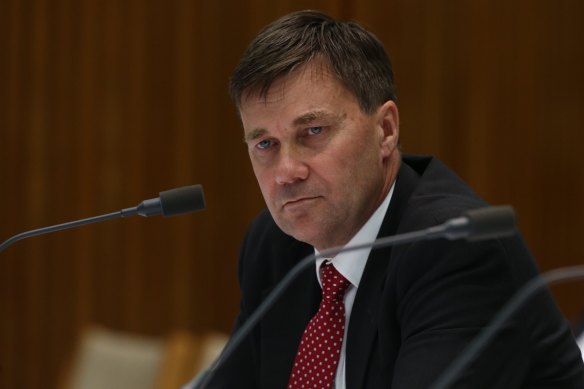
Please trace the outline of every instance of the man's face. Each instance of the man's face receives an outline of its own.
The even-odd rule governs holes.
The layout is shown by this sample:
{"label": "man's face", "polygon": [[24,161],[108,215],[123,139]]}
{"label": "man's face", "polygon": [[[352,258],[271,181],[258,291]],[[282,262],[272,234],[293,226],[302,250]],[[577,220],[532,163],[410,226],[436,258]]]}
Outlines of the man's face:
{"label": "man's face", "polygon": [[241,102],[240,111],[251,162],[267,206],[279,227],[286,233],[321,250],[345,244],[356,234],[383,200],[395,177],[399,163],[399,154],[397,150],[398,128],[398,115],[396,105],[389,100],[370,115],[362,112],[355,97],[341,85],[321,62],[313,61],[271,84],[266,99],[256,94],[245,95]]}

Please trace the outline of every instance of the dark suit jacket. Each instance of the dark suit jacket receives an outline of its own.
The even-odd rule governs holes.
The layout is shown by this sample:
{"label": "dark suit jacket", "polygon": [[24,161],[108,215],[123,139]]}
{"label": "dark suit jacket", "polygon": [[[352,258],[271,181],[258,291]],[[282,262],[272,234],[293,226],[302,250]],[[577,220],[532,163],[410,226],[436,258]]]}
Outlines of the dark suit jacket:
{"label": "dark suit jacket", "polygon": [[[520,235],[510,238],[473,243],[440,239],[376,250],[370,254],[356,295],[348,329],[346,371],[347,388],[427,388],[488,322],[517,289],[538,273],[532,259]],[[539,294],[511,319],[490,345],[461,377],[456,387],[481,388],[584,388],[584,370],[581,356],[569,328],[546,290]],[[321,294],[313,267],[309,267],[293,284],[261,321],[241,347],[218,369],[209,388],[285,388],[303,330],[318,306]],[[391,202],[379,233],[380,237],[421,229],[439,224],[450,218],[460,216],[465,210],[485,206],[484,202],[437,159],[404,155]],[[236,325],[237,329],[298,260],[314,252],[312,247],[285,235],[276,225],[268,212],[264,211],[252,224],[243,243],[240,260],[241,309]]]}

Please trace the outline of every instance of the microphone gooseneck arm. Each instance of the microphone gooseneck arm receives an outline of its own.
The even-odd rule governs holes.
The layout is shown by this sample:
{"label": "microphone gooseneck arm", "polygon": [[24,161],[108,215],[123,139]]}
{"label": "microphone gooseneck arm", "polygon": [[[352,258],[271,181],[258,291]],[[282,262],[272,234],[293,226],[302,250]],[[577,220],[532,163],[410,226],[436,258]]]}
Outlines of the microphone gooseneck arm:
{"label": "microphone gooseneck arm", "polygon": [[329,256],[334,255],[341,251],[348,252],[370,247],[375,248],[380,248],[399,243],[407,243],[417,241],[423,238],[427,235],[427,230],[422,231],[417,231],[401,235],[392,236],[380,239],[372,243],[366,243],[344,248],[340,247],[324,250],[319,255],[313,254],[306,256],[289,271],[276,287],[262,302],[254,311],[239,329],[231,338],[219,356],[205,372],[199,377],[200,381],[197,383],[191,383],[191,388],[196,389],[200,388],[204,389],[218,367],[222,364],[223,360],[229,358],[234,351],[249,334],[259,321],[285,291],[292,282],[297,278],[300,273],[313,264],[316,259]]}
{"label": "microphone gooseneck arm", "polygon": [[545,287],[561,282],[584,278],[584,265],[567,267],[552,270],[544,273],[539,276],[532,279],[517,291],[513,296],[491,320],[491,321],[468,345],[462,353],[457,356],[432,385],[430,389],[445,389],[450,388],[463,370],[479,356],[481,352],[501,329],[503,326],[526,302],[530,298]]}
{"label": "microphone gooseneck arm", "polygon": [[122,211],[118,211],[107,214],[64,223],[47,227],[32,230],[18,234],[12,237],[0,244],[0,252],[2,251],[10,245],[20,240],[34,236],[67,229],[108,220],[116,218],[122,217]]}
{"label": "microphone gooseneck arm", "polygon": [[60,224],[36,229],[18,234],[12,237],[0,244],[0,252],[12,244],[23,239],[48,233],[72,228],[117,218],[128,217],[137,215],[148,217],[162,214],[167,217],[197,211],[205,208],[205,204],[203,192],[201,185],[192,185],[160,192],[159,197],[143,201],[138,206],[124,209],[119,211]]}
{"label": "microphone gooseneck arm", "polygon": [[294,279],[318,258],[334,256],[340,252],[348,252],[368,248],[377,249],[395,245],[439,238],[445,238],[451,240],[464,238],[470,240],[478,240],[512,235],[515,231],[515,216],[511,206],[498,206],[467,211],[464,216],[451,219],[440,225],[421,230],[380,238],[372,242],[343,247],[336,247],[322,251],[319,255],[312,254],[304,258],[292,268],[242,325],[233,335],[221,353],[213,362],[210,367],[194,378],[185,388],[198,389],[204,389],[220,365],[233,354],[234,350],[238,347],[268,310],[272,307]]}

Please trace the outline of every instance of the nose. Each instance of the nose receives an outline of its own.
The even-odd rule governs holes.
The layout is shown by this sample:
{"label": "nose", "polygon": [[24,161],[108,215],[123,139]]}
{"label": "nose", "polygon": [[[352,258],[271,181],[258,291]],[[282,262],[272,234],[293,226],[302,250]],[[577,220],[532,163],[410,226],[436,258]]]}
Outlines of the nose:
{"label": "nose", "polygon": [[282,146],[278,161],[276,162],[275,171],[276,171],[275,178],[277,184],[282,185],[290,184],[308,179],[309,171],[308,166],[299,153],[292,148]]}

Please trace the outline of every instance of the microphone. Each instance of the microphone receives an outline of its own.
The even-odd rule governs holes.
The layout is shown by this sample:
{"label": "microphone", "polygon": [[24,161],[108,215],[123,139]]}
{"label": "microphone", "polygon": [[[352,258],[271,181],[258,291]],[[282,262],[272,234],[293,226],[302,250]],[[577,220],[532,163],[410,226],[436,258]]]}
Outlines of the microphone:
{"label": "microphone", "polygon": [[514,210],[511,206],[497,206],[476,209],[467,211],[463,216],[447,220],[442,224],[421,230],[380,238],[375,241],[346,247],[334,247],[323,251],[318,255],[312,254],[304,258],[289,271],[274,289],[250,316],[246,322],[233,335],[221,353],[208,368],[202,372],[181,389],[204,389],[224,360],[228,359],[239,345],[249,334],[262,317],[275,303],[296,277],[318,258],[334,256],[340,252],[354,251],[370,247],[376,249],[395,245],[439,238],[445,238],[449,240],[464,239],[471,241],[476,241],[508,236],[514,234],[516,229],[516,222]]}
{"label": "microphone", "polygon": [[0,244],[0,252],[12,244],[20,240],[30,237],[103,221],[116,218],[128,217],[138,215],[145,217],[155,216],[161,214],[166,217],[198,211],[205,208],[205,203],[202,185],[193,185],[173,189],[165,191],[159,193],[159,197],[146,200],[141,203],[136,207],[126,208],[120,211],[78,220],[56,225],[37,229],[18,234]]}

